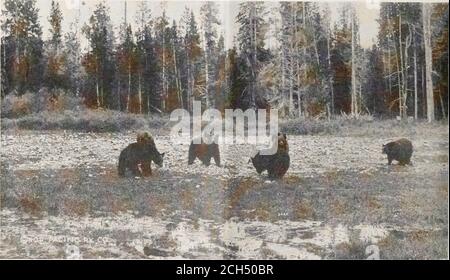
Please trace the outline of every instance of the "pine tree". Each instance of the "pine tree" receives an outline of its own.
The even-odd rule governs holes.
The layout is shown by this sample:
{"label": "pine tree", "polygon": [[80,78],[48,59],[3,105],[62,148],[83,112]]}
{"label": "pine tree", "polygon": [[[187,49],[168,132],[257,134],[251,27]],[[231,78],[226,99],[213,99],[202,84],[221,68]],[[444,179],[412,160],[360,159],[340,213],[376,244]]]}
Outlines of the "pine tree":
{"label": "pine tree", "polygon": [[248,71],[244,79],[247,81],[247,86],[245,90],[246,94],[244,96],[245,100],[244,103],[247,108],[258,108],[257,104],[262,100],[263,96],[259,96],[258,91],[258,75],[260,71],[262,61],[267,60],[268,56],[268,52],[265,48],[265,36],[267,32],[267,24],[264,18],[265,14],[265,10],[264,3],[260,2],[241,2],[239,8],[239,12],[237,17],[237,21],[239,25],[238,38],[240,53],[247,66]]}
{"label": "pine tree", "polygon": [[121,30],[120,39],[121,42],[117,49],[117,58],[119,77],[125,86],[125,91],[126,95],[125,102],[125,109],[127,112],[140,113],[142,112],[142,105],[139,100],[137,106],[133,95],[134,89],[134,77],[137,71],[137,58],[136,47],[133,36],[131,25],[123,23],[124,24]]}
{"label": "pine tree", "polygon": [[168,57],[170,53],[170,49],[168,46],[170,43],[170,29],[168,26],[168,22],[166,14],[164,8],[162,15],[157,19],[155,27],[155,34],[157,45],[156,45],[158,56],[158,63],[161,67],[160,76],[160,96],[161,108],[164,112],[166,109],[166,103],[168,96]]}
{"label": "pine tree", "polygon": [[[87,24],[83,28],[83,32],[88,40],[90,50],[84,56],[83,61],[83,65],[87,73],[89,81],[87,85],[90,85],[86,96],[88,105],[100,108],[115,106],[116,103],[114,99],[112,89],[113,89],[114,69],[113,52],[114,54],[114,35],[109,14],[109,10],[104,2],[100,2],[95,9]],[[95,91],[95,95],[90,94]]]}
{"label": "pine tree", "polygon": [[207,108],[216,106],[213,103],[212,96],[214,96],[213,90],[213,86],[214,82],[212,78],[216,70],[216,57],[217,31],[217,27],[220,23],[217,16],[218,12],[217,4],[214,2],[210,2],[208,1],[203,4],[200,11],[201,15],[202,23],[203,49],[204,59],[203,63],[204,69],[204,90],[203,94]]}
{"label": "pine tree", "polygon": [[192,110],[192,105],[193,99],[196,94],[196,89],[199,83],[200,79],[201,71],[201,67],[202,49],[200,43],[200,36],[198,32],[197,25],[193,11],[186,8],[183,15],[182,19],[182,23],[184,26],[185,33],[184,38],[184,46],[186,61],[185,67],[186,87],[186,101],[188,110]]}
{"label": "pine tree", "polygon": [[59,6],[59,2],[52,0],[51,5],[50,15],[48,19],[50,24],[50,29],[49,29],[51,36],[50,40],[47,43],[47,50],[46,60],[47,64],[45,78],[46,84],[49,89],[62,88],[67,87],[67,78],[64,74],[65,70],[64,56],[62,54],[62,33],[61,29],[62,17],[62,13]]}
{"label": "pine tree", "polygon": [[2,64],[3,70],[6,74],[4,78],[7,79],[8,88],[4,90],[8,93],[14,89],[18,94],[24,94],[27,90],[38,91],[42,83],[42,67],[43,63],[42,56],[43,51],[42,30],[38,20],[38,9],[36,6],[36,0],[4,0],[4,10],[2,10],[2,33],[3,57]]}
{"label": "pine tree", "polygon": [[362,81],[358,74],[358,69],[361,69],[362,50],[359,43],[359,29],[358,20],[352,6],[346,4],[341,11],[340,20],[335,24],[334,31],[334,35],[331,53],[331,61],[334,77],[335,107],[339,111],[351,114],[356,117],[360,112],[361,107],[361,99],[360,90]]}
{"label": "pine tree", "polygon": [[80,93],[82,85],[82,67],[80,57],[81,59],[81,48],[78,36],[78,25],[76,21],[70,25],[70,31],[65,34],[65,45],[64,49],[65,73],[64,75],[67,80],[67,87],[74,95],[78,97]]}
{"label": "pine tree", "polygon": [[423,34],[424,45],[425,51],[425,73],[426,79],[427,113],[427,119],[429,123],[435,120],[434,109],[434,95],[432,74],[433,68],[432,61],[431,30],[431,6],[427,3],[423,3],[422,6]]}
{"label": "pine tree", "polygon": [[138,67],[138,92],[140,108],[141,113],[144,109],[148,114],[152,111],[159,111],[159,93],[157,85],[160,85],[159,68],[157,58],[155,42],[152,33],[153,19],[152,21],[151,12],[145,1],[140,2],[136,16],[136,24],[139,28],[136,32],[136,51]]}

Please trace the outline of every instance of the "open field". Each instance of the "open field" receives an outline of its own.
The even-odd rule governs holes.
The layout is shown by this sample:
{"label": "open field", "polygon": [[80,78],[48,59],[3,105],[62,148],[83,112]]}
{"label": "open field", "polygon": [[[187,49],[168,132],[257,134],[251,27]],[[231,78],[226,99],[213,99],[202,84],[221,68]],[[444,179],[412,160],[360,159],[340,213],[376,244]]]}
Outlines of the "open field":
{"label": "open field", "polygon": [[[266,174],[258,175],[248,160],[253,150],[249,145],[221,146],[223,167],[203,167],[199,162],[187,167],[188,142],[174,146],[165,130],[152,130],[158,149],[166,154],[164,167],[155,169],[151,178],[118,178],[116,168],[117,160],[121,149],[135,139],[135,132],[90,133],[58,130],[44,131],[12,129],[3,132],[1,138],[1,227],[0,258],[59,258],[72,257],[95,258],[230,258],[303,259],[366,258],[371,254],[366,250],[369,245],[378,245],[380,258],[425,259],[447,258],[448,235],[448,126],[441,124],[414,124],[398,129],[382,122],[350,128],[342,127],[325,135],[288,135],[291,159],[290,169],[281,181],[269,181]],[[387,166],[387,159],[381,153],[381,144],[400,137],[409,137],[414,145],[413,166]]]}

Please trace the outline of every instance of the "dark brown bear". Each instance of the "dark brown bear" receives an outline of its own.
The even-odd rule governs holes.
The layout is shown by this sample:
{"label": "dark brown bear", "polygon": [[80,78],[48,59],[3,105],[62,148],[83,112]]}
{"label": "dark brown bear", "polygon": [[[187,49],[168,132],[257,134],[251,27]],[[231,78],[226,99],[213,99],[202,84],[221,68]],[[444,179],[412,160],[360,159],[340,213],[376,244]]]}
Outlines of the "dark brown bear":
{"label": "dark brown bear", "polygon": [[211,158],[214,158],[215,164],[220,167],[221,166],[220,159],[220,153],[218,144],[213,142],[214,143],[208,144],[204,143],[203,139],[202,139],[200,144],[194,144],[194,141],[192,141],[189,148],[188,161],[188,165],[192,165],[194,161],[197,157],[206,167],[210,165]]}
{"label": "dark brown bear", "polygon": [[119,157],[118,172],[119,176],[125,176],[126,171],[129,170],[135,176],[149,176],[152,174],[151,165],[152,161],[156,163],[157,165],[162,166],[164,153],[161,154],[157,149],[154,141],[152,137],[147,133],[140,133],[137,137],[137,142],[133,143],[129,145],[121,152]]}
{"label": "dark brown bear", "polygon": [[290,165],[289,148],[288,146],[286,134],[278,133],[278,148],[276,153],[272,155],[261,155],[259,151],[251,160],[256,170],[259,174],[266,170],[268,171],[268,175],[270,179],[277,179],[282,178],[287,171]]}
{"label": "dark brown bear", "polygon": [[388,165],[391,165],[392,161],[394,160],[398,161],[400,165],[411,164],[410,160],[413,152],[413,147],[411,141],[408,140],[404,138],[385,144],[382,148],[382,152],[383,154],[387,154],[388,160]]}

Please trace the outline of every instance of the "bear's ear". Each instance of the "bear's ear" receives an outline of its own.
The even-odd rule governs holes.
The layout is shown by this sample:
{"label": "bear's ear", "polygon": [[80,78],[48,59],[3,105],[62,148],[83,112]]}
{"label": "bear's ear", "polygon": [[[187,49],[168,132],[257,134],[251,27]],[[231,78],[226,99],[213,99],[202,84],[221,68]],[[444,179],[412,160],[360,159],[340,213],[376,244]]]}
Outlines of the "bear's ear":
{"label": "bear's ear", "polygon": [[283,133],[284,138],[287,139],[287,137],[285,133]]}
{"label": "bear's ear", "polygon": [[162,153],[161,152],[161,157],[164,157],[165,153],[166,152]]}

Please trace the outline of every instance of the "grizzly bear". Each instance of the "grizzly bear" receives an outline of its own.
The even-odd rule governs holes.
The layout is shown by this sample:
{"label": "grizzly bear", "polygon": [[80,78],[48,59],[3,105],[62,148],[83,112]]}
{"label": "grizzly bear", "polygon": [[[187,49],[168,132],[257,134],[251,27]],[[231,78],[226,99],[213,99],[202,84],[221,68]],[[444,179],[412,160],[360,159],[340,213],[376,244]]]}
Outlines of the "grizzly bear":
{"label": "grizzly bear", "polygon": [[413,148],[412,143],[407,139],[403,138],[392,142],[390,142],[382,146],[382,152],[383,154],[387,154],[388,160],[388,165],[391,165],[392,161],[394,160],[398,161],[400,165],[411,164],[411,160],[410,160],[413,152]]}
{"label": "grizzly bear", "polygon": [[129,145],[121,152],[119,157],[118,172],[119,176],[125,176],[126,171],[129,170],[135,176],[149,176],[152,174],[151,165],[152,161],[156,163],[157,165],[162,166],[163,161],[164,153],[161,154],[157,149],[154,141],[152,137],[147,133],[139,133],[137,136],[137,142],[133,143]]}
{"label": "grizzly bear", "polygon": [[288,146],[286,134],[278,133],[278,148],[276,153],[272,155],[261,155],[259,151],[251,160],[258,174],[260,174],[267,169],[268,175],[270,179],[277,179],[282,178],[287,171],[290,165],[289,148]]}
{"label": "grizzly bear", "polygon": [[191,143],[189,148],[188,159],[188,165],[194,164],[193,163],[196,158],[197,158],[206,166],[210,165],[211,158],[214,158],[215,164],[220,167],[221,166],[220,159],[220,152],[219,147],[217,143],[206,144],[202,139],[200,144],[194,144],[194,139]]}

